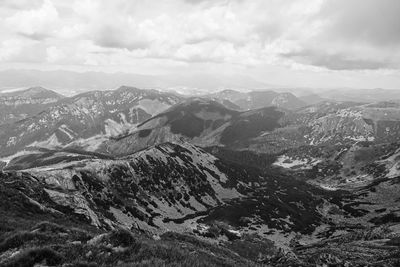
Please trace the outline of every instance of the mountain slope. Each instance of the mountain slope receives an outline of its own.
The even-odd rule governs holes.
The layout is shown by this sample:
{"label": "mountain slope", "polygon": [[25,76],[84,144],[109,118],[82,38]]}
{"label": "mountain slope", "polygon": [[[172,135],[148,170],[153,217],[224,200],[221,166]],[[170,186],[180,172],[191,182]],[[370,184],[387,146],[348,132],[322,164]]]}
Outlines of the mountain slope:
{"label": "mountain slope", "polygon": [[[22,173],[31,176],[44,187],[44,194],[70,214],[75,214],[96,227],[105,228],[118,225],[133,226],[155,232],[177,229],[192,231],[199,224],[191,219],[206,215],[202,223],[212,223],[216,221],[227,221],[234,227],[243,227],[243,229],[256,225],[280,231],[288,230],[307,233],[311,233],[321,219],[316,208],[322,203],[318,195],[325,195],[323,191],[312,187],[300,181],[277,174],[269,175],[258,169],[225,162],[199,148],[187,143],[181,145],[165,143],[122,158],[105,158],[100,155],[82,155],[78,157],[70,152],[49,153],[45,152],[34,161],[31,157],[24,156],[9,163],[7,170],[26,166]],[[228,211],[237,215],[231,218],[223,214]],[[239,211],[244,207],[257,202],[246,210]],[[298,204],[305,208],[297,210]]]}
{"label": "mountain slope", "polygon": [[380,102],[372,104],[366,104],[354,102],[330,102],[328,101],[309,106],[290,112],[286,112],[279,122],[281,126],[271,131],[266,132],[248,141],[242,148],[263,152],[276,153],[283,152],[288,149],[310,145],[318,145],[327,146],[339,144],[353,144],[362,141],[373,141],[379,143],[396,142],[400,140],[400,111],[398,102]]}
{"label": "mountain slope", "polygon": [[273,107],[270,107],[252,111],[240,112],[228,109],[218,102],[202,99],[192,99],[175,106],[164,112],[140,124],[135,131],[125,136],[108,140],[99,151],[107,152],[119,155],[128,154],[153,145],[168,142],[181,142],[181,140],[187,141],[202,146],[221,145],[234,146],[260,134],[264,131],[268,131],[279,127],[279,119],[285,114]]}
{"label": "mountain slope", "polygon": [[262,91],[240,92],[232,90],[224,90],[204,97],[209,98],[215,100],[219,102],[224,103],[224,101],[228,101],[238,106],[242,110],[248,110],[257,109],[265,107],[272,106],[288,109],[296,109],[302,107],[306,105],[306,103],[290,93],[279,93],[272,91]]}
{"label": "mountain slope", "polygon": [[[391,201],[386,201],[381,197],[391,198],[399,189],[397,178],[382,179],[353,192],[324,190],[301,181],[301,177],[272,169],[261,169],[227,162],[212,155],[199,148],[187,143],[181,145],[166,143],[120,158],[105,158],[100,155],[88,155],[84,158],[65,157],[69,152],[44,153],[36,158],[47,161],[47,166],[25,157],[15,161],[28,167],[21,171],[9,171],[1,174],[0,189],[5,202],[18,198],[18,207],[12,201],[13,213],[25,207],[42,220],[57,219],[75,225],[80,223],[91,231],[85,242],[96,236],[95,231],[103,232],[118,227],[146,232],[163,242],[167,236],[172,241],[182,238],[181,242],[189,242],[188,237],[182,237],[181,233],[194,235],[209,242],[219,241],[220,248],[228,248],[249,260],[261,263],[269,263],[275,266],[292,264],[297,265],[335,261],[359,262],[359,247],[368,248],[372,262],[376,261],[375,257],[384,251],[390,264],[397,245],[389,244],[379,249],[379,242],[395,242],[396,228],[384,228],[383,224],[398,219],[394,197]],[[347,247],[351,254],[336,253],[334,247]],[[387,161],[396,161],[399,152],[391,152]],[[0,247],[0,260],[9,257],[13,250],[3,255]],[[254,256],[246,250],[257,248],[261,249]],[[16,220],[20,223],[31,215],[24,214]],[[279,253],[276,246],[293,252]],[[96,243],[110,235],[105,233]],[[179,232],[176,234],[162,234],[169,231]],[[107,256],[104,261],[113,260]],[[88,250],[83,243],[82,249]],[[29,244],[36,244],[34,239]],[[126,259],[120,254],[119,259]],[[247,247],[241,251],[240,246]],[[53,248],[58,251],[59,245]],[[382,212],[382,207],[388,210]]]}
{"label": "mountain slope", "polygon": [[5,93],[0,93],[0,124],[9,123],[24,119],[31,116],[35,115],[53,105],[58,101],[65,97],[55,92],[39,87],[34,87],[22,90]]}
{"label": "mountain slope", "polygon": [[4,155],[14,153],[28,146],[53,148],[65,145],[74,141],[85,140],[88,138],[95,138],[91,141],[81,141],[87,143],[94,142],[87,149],[94,149],[100,141],[109,136],[115,136],[128,131],[133,128],[139,123],[164,110],[180,101],[181,97],[167,93],[163,93],[153,90],[144,90],[128,87],[122,87],[117,90],[111,91],[95,91],[81,94],[70,98],[66,98],[38,114],[21,121],[10,124],[0,126],[0,155]]}

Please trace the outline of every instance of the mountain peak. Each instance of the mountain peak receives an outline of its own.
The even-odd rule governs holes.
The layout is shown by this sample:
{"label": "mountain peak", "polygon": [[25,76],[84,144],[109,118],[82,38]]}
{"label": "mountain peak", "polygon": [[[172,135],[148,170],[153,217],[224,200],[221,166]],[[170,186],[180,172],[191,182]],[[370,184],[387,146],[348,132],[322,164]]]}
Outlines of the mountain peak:
{"label": "mountain peak", "polygon": [[143,90],[133,86],[129,86],[123,85],[119,87],[114,91],[143,91]]}
{"label": "mountain peak", "polygon": [[25,90],[26,91],[33,92],[37,93],[51,91],[47,89],[40,86],[33,86],[35,87],[31,87]]}
{"label": "mountain peak", "polygon": [[30,88],[6,93],[2,93],[2,96],[12,97],[33,98],[51,98],[60,99],[64,97],[64,96],[54,91],[44,88],[40,86],[36,86],[34,87],[30,87]]}

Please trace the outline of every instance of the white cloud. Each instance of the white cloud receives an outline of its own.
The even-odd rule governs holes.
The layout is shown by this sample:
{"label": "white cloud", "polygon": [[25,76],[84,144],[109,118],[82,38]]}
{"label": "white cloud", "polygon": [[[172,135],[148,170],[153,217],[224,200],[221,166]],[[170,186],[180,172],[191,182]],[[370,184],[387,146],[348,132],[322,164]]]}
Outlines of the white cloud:
{"label": "white cloud", "polygon": [[53,63],[58,61],[64,58],[65,56],[64,52],[60,49],[54,46],[51,46],[46,49],[47,56],[46,61],[47,59],[47,62]]}
{"label": "white cloud", "polygon": [[22,49],[23,45],[22,41],[21,41],[17,39],[9,39],[2,41],[0,44],[0,61],[7,61],[11,59],[13,58],[11,57],[18,55]]}
{"label": "white cloud", "polygon": [[[40,62],[47,64],[87,66],[109,66],[116,69],[130,68],[151,70],[152,63],[155,68],[170,71],[171,66],[185,66],[187,70],[198,68],[199,63],[207,70],[214,63],[216,70],[229,69],[259,73],[264,69],[303,70],[311,73],[347,70],[400,69],[400,36],[398,32],[400,7],[398,0],[288,0],[168,0],[162,1],[140,0],[50,0],[14,1],[6,0],[5,4],[0,7],[0,62]],[[374,14],[375,9],[382,13],[378,18]],[[30,51],[37,51],[34,56]]]}
{"label": "white cloud", "polygon": [[16,32],[35,39],[40,39],[52,34],[53,27],[58,18],[58,13],[56,9],[50,0],[45,0],[40,8],[36,9],[26,10],[22,10],[17,12],[13,15],[5,20],[6,26],[16,31]]}

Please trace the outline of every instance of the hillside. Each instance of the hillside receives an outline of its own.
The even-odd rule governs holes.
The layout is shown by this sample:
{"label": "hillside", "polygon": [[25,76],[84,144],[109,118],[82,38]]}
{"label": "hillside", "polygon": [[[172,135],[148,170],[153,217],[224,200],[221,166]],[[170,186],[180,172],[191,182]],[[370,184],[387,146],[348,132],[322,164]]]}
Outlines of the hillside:
{"label": "hillside", "polygon": [[[248,166],[244,160],[239,164],[216,157],[188,143],[181,145],[166,143],[120,158],[108,158],[100,154],[82,154],[78,159],[79,151],[42,151],[32,155],[36,160],[26,155],[9,163],[7,171],[1,174],[0,185],[2,191],[1,212],[8,214],[0,226],[3,241],[0,245],[0,262],[5,263],[38,259],[59,262],[92,262],[101,266],[109,264],[120,265],[129,262],[142,262],[145,256],[152,264],[192,264],[196,262],[218,266],[232,266],[262,263],[283,266],[290,264],[305,266],[333,262],[348,262],[352,264],[360,264],[366,260],[375,262],[382,261],[388,266],[396,266],[397,239],[395,202],[387,200],[399,190],[391,165],[387,165],[388,174],[385,178],[351,191],[345,190],[327,190],[303,181],[302,174],[306,169],[283,170],[273,166],[269,168],[256,168]],[[387,161],[395,158],[398,152],[388,149],[380,154],[392,151]],[[363,247],[368,248],[368,256],[358,258]],[[352,254],[345,254],[337,247],[346,248]],[[23,166],[23,171],[11,170]],[[369,202],[368,214],[364,202]],[[48,220],[57,224],[42,223]],[[196,258],[190,257],[195,252]]]}
{"label": "hillside", "polygon": [[37,114],[51,106],[64,97],[56,92],[40,87],[34,87],[22,90],[4,93],[0,93],[0,125],[2,124],[15,122]]}
{"label": "hillside", "polygon": [[99,151],[106,152],[119,155],[128,154],[150,146],[167,142],[177,142],[186,141],[204,147],[214,145],[236,146],[260,134],[264,131],[272,130],[279,127],[279,119],[285,114],[273,107],[269,107],[252,111],[240,112],[228,109],[218,102],[204,99],[192,99],[179,104],[160,114],[138,125],[137,129],[130,134],[109,140],[105,144]]}
{"label": "hillside", "polygon": [[[239,110],[251,110],[271,106],[288,109],[295,109],[306,106],[306,102],[304,102],[291,93],[279,93],[272,91],[261,91],[241,92],[233,90],[224,90],[222,91],[204,96],[205,97],[219,102],[228,106],[230,102],[241,109]],[[230,101],[227,104],[226,101]]]}
{"label": "hillside", "polygon": [[181,98],[173,94],[165,93],[153,90],[143,90],[130,87],[120,87],[119,89],[107,91],[95,91],[81,94],[69,98],[65,98],[36,115],[14,123],[5,125],[0,125],[0,155],[13,154],[26,147],[39,147],[52,148],[64,146],[74,141],[78,142],[92,137],[92,141],[83,141],[88,150],[96,149],[96,145],[108,136],[115,136],[123,133],[128,132],[141,122],[179,102]]}

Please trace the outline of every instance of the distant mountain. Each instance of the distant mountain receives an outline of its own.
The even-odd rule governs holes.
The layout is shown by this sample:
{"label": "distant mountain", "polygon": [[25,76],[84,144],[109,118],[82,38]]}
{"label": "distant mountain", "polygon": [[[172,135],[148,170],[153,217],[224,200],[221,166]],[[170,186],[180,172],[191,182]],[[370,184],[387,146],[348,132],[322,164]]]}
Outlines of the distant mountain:
{"label": "distant mountain", "polygon": [[0,124],[9,123],[17,121],[34,115],[44,110],[65,97],[55,92],[41,87],[33,87],[23,90],[14,91],[10,92],[0,93]]}
{"label": "distant mountain", "polygon": [[272,86],[256,80],[250,77],[242,75],[192,74],[184,73],[177,75],[146,75],[131,73],[126,73],[118,72],[114,73],[94,72],[86,72],[82,73],[78,72],[58,70],[50,71],[26,70],[5,70],[0,72],[0,91],[3,89],[26,87],[35,84],[40,84],[46,87],[52,88],[57,91],[69,96],[79,93],[94,90],[104,90],[108,88],[116,88],[123,84],[131,85],[140,88],[150,88],[174,90],[180,93],[190,94],[191,93],[202,93],[229,88],[239,89],[254,88],[269,88]]}
{"label": "distant mountain", "polygon": [[265,131],[241,144],[241,149],[248,149],[261,152],[278,153],[288,149],[305,145],[330,145],[352,143],[363,141],[373,141],[378,143],[393,142],[400,141],[400,105],[396,102],[380,102],[373,104],[368,104],[353,102],[338,102],[326,101],[299,109],[295,111],[285,111],[283,116],[278,120],[279,126],[269,131]]}
{"label": "distant mountain", "polygon": [[127,125],[125,132],[121,130],[114,134],[100,140],[83,140],[79,142],[71,142],[68,146],[82,149],[84,144],[94,144],[90,150],[113,155],[126,155],[148,147],[166,142],[188,142],[202,147],[223,146],[231,149],[240,150],[244,149],[268,153],[278,153],[288,149],[306,145],[328,145],[352,143],[361,141],[390,142],[400,141],[400,109],[395,102],[387,103],[366,104],[353,102],[323,102],[293,111],[283,110],[273,106],[249,111],[241,111],[229,109],[219,102],[202,98],[192,98],[172,106],[164,112],[144,120],[136,126]]}
{"label": "distant mountain", "polygon": [[[400,104],[397,102],[379,102],[377,103],[352,106],[351,102],[349,107],[339,109],[335,112],[330,112],[309,122],[314,142],[344,142],[347,140],[374,140],[378,142],[393,142],[400,141]],[[307,116],[311,114],[309,112]]]}
{"label": "distant mountain", "polygon": [[239,107],[242,110],[248,110],[261,108],[269,106],[274,106],[282,108],[291,109],[296,109],[305,106],[307,102],[304,102],[291,93],[279,93],[272,91],[261,91],[241,92],[233,90],[224,90],[219,92],[207,95],[205,97],[224,103],[226,101],[228,101]]}
{"label": "distant mountain", "polygon": [[320,95],[316,94],[304,94],[306,95],[299,96],[298,99],[309,105],[316,104],[320,102],[326,101],[327,99],[322,98]]}
{"label": "distant mountain", "polygon": [[55,92],[51,90],[46,89],[42,87],[38,86],[39,87],[31,87],[27,89],[2,92],[0,94],[1,97],[14,97],[30,99],[50,99],[54,98],[59,99],[64,98],[64,96]]}
{"label": "distant mountain", "polygon": [[107,141],[102,151],[107,151],[113,154],[128,154],[150,146],[167,142],[178,142],[185,141],[202,146],[220,145],[235,146],[261,134],[265,131],[270,131],[280,126],[278,121],[285,114],[274,107],[269,107],[256,110],[241,112],[229,109],[215,101],[198,98],[194,98],[186,101],[172,107],[165,112],[161,113],[138,125],[136,130],[127,135],[112,139]]}
{"label": "distant mountain", "polygon": [[26,147],[56,147],[63,146],[74,141],[85,140],[84,144],[89,150],[96,146],[96,141],[93,145],[87,138],[101,139],[110,136],[115,136],[132,130],[138,124],[158,113],[181,101],[183,99],[175,94],[165,93],[154,90],[143,90],[135,88],[122,86],[118,90],[106,91],[94,91],[80,94],[69,98],[65,98],[36,115],[14,123],[0,125],[0,154],[3,155],[16,152]]}

